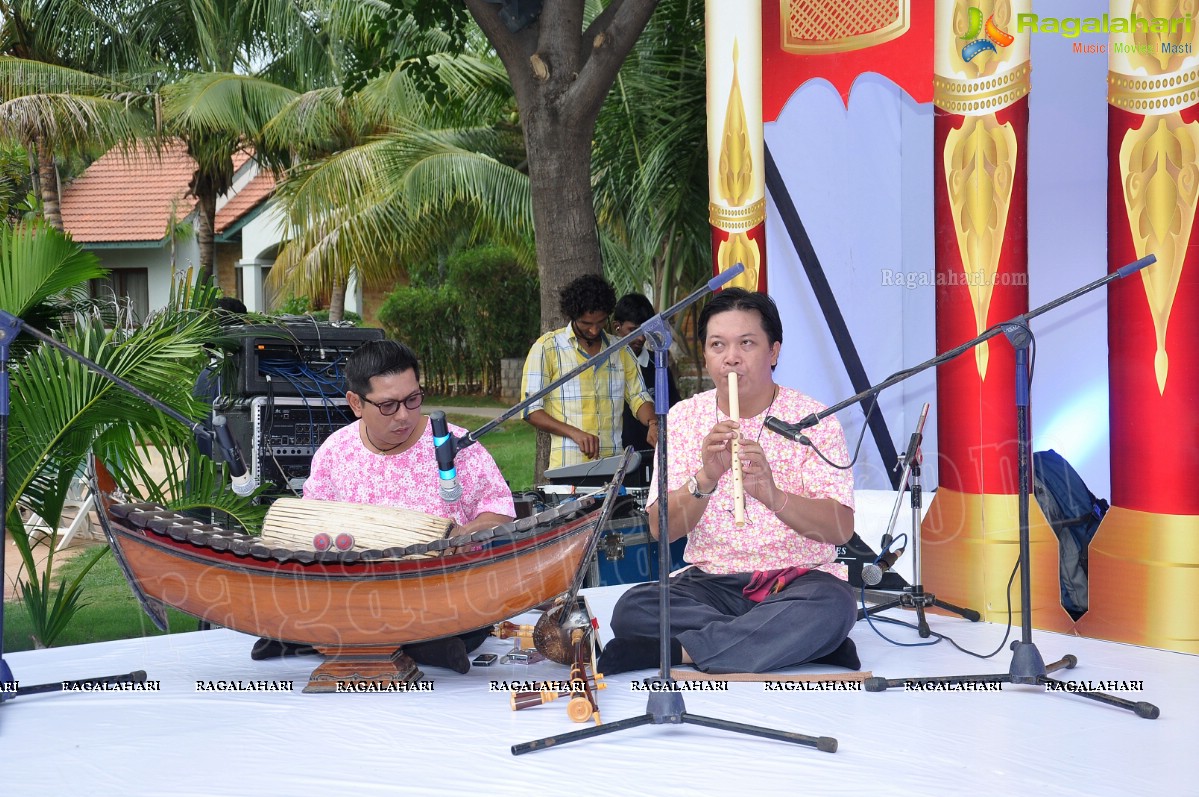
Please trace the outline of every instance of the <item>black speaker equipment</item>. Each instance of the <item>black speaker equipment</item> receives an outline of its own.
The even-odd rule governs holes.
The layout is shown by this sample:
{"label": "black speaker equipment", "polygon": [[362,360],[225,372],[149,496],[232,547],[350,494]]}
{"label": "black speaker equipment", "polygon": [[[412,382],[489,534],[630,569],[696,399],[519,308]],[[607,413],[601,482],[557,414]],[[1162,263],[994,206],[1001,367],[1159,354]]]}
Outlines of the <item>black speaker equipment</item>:
{"label": "black speaker equipment", "polygon": [[227,333],[241,339],[241,346],[237,356],[238,371],[236,389],[239,396],[245,398],[265,395],[307,397],[323,397],[344,396],[346,391],[343,375],[345,359],[364,342],[384,339],[383,330],[375,328],[343,327],[305,320],[302,324],[287,322],[271,325],[245,325],[231,328]]}
{"label": "black speaker equipment", "polygon": [[331,433],[356,420],[344,396],[333,398],[270,397],[259,396],[247,401],[237,401],[225,406],[222,411],[233,435],[245,457],[254,487],[266,485],[268,489],[261,498],[270,501],[279,497],[301,495],[304,482],[309,474],[313,455]]}

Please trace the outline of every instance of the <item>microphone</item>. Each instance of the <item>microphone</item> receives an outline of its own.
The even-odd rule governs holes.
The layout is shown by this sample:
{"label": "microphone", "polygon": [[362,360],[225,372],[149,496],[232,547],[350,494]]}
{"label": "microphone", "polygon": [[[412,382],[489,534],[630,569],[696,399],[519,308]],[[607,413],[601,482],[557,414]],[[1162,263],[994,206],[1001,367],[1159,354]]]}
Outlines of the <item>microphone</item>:
{"label": "microphone", "polygon": [[814,414],[808,416],[795,424],[789,423],[773,416],[767,416],[764,423],[765,427],[782,436],[795,442],[808,445],[808,440],[803,432],[819,423]]}
{"label": "microphone", "polygon": [[885,573],[891,570],[896,562],[907,548],[901,548],[895,551],[886,551],[878,556],[874,562],[863,566],[861,574],[863,583],[867,586],[874,586],[880,583]]}
{"label": "microphone", "polygon": [[772,431],[790,440],[798,442],[799,431],[794,425],[781,420],[773,416],[767,416],[764,423],[765,426]]}
{"label": "microphone", "polygon": [[444,411],[438,410],[430,413],[430,421],[440,478],[439,495],[445,503],[455,503],[461,499],[462,490],[457,478],[456,468],[454,463],[456,442],[449,433]]}
{"label": "microphone", "polygon": [[726,284],[745,271],[745,266],[742,262],[738,262],[731,267],[721,272],[710,279],[707,284],[707,289],[712,292],[722,288]]}
{"label": "microphone", "polygon": [[249,496],[254,490],[255,486],[251,477],[247,470],[240,448],[234,439],[227,425],[227,419],[222,415],[216,415],[212,422],[217,443],[221,450],[222,455],[229,466],[232,490],[237,495],[243,497]]}

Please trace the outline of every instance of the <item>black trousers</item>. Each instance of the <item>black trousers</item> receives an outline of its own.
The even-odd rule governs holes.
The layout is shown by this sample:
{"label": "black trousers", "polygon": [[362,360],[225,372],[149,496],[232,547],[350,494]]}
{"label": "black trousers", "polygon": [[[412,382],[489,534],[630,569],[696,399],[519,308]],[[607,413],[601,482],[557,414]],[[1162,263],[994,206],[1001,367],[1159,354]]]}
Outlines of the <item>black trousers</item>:
{"label": "black trousers", "polygon": [[[759,603],[750,602],[741,592],[753,574],[745,573],[726,575],[707,574],[693,567],[670,580],[670,631],[702,671],[711,673],[762,672],[799,665],[832,653],[848,636],[856,620],[856,602],[849,583],[821,571],[810,571]],[[635,586],[622,595],[614,608],[611,624],[615,636],[659,637],[659,584],[649,583]]]}

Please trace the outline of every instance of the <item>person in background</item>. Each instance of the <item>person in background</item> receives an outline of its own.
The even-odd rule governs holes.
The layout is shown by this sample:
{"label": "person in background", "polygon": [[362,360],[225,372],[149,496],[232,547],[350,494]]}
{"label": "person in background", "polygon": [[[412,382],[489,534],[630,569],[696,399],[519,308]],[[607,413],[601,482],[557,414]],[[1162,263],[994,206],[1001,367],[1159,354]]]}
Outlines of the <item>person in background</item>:
{"label": "person in background", "polygon": [[[647,428],[646,436],[651,446],[657,442],[657,422],[636,361],[626,347],[595,368],[590,369],[525,409],[523,418],[533,426],[551,436],[549,468],[581,464],[594,459],[615,455],[621,448],[622,410],[626,404],[640,425]],[[525,362],[522,383],[522,396],[529,397],[610,345],[604,330],[615,304],[615,292],[605,280],[595,275],[584,275],[569,283],[560,294],[560,309],[570,322],[564,327],[545,333],[531,347]]]}
{"label": "person in background", "polygon": [[[612,314],[616,338],[623,338],[651,318],[656,313],[649,299],[640,293],[630,293],[618,299]],[[646,346],[646,339],[643,334],[629,342],[628,346],[639,366],[643,380],[652,404],[655,398],[655,371],[652,354]],[[627,405],[624,409],[621,448],[632,446],[637,452],[654,448],[647,438],[648,428],[639,423]],[[675,373],[672,366],[668,366],[668,409],[680,400]]]}

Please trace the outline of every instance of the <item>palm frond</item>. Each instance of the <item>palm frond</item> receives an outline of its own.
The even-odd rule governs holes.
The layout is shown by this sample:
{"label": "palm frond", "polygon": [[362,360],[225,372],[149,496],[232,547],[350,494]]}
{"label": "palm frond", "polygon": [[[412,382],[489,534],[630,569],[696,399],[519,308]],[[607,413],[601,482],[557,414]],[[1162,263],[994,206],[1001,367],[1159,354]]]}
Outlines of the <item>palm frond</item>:
{"label": "palm frond", "polygon": [[254,76],[215,72],[206,72],[189,75],[163,89],[163,115],[167,128],[187,133],[240,135],[248,131],[256,131],[298,95],[296,91]]}
{"label": "palm frond", "polygon": [[38,220],[16,226],[0,225],[0,308],[20,317],[36,306],[89,280],[104,276],[107,272],[94,254],[84,251],[60,232]]}
{"label": "palm frond", "polygon": [[532,239],[531,204],[527,176],[481,151],[502,145],[504,136],[486,128],[433,131],[411,126],[402,133],[389,134],[296,171],[278,188],[277,197],[295,232],[271,271],[272,285],[324,289],[335,275],[344,279],[350,262],[367,284],[384,284],[395,276],[397,263],[416,262],[447,241],[475,228],[487,230],[495,240],[524,250]]}
{"label": "palm frond", "polygon": [[97,96],[121,94],[130,90],[128,85],[109,77],[52,63],[8,56],[0,56],[0,97],[6,100],[36,94],[71,94]]}
{"label": "palm frond", "polygon": [[0,135],[26,144],[41,137],[50,148],[79,148],[98,144],[107,147],[123,142],[130,142],[148,135],[152,121],[148,114],[132,106],[124,99],[63,93],[59,94],[32,94],[15,97],[0,103]]}

